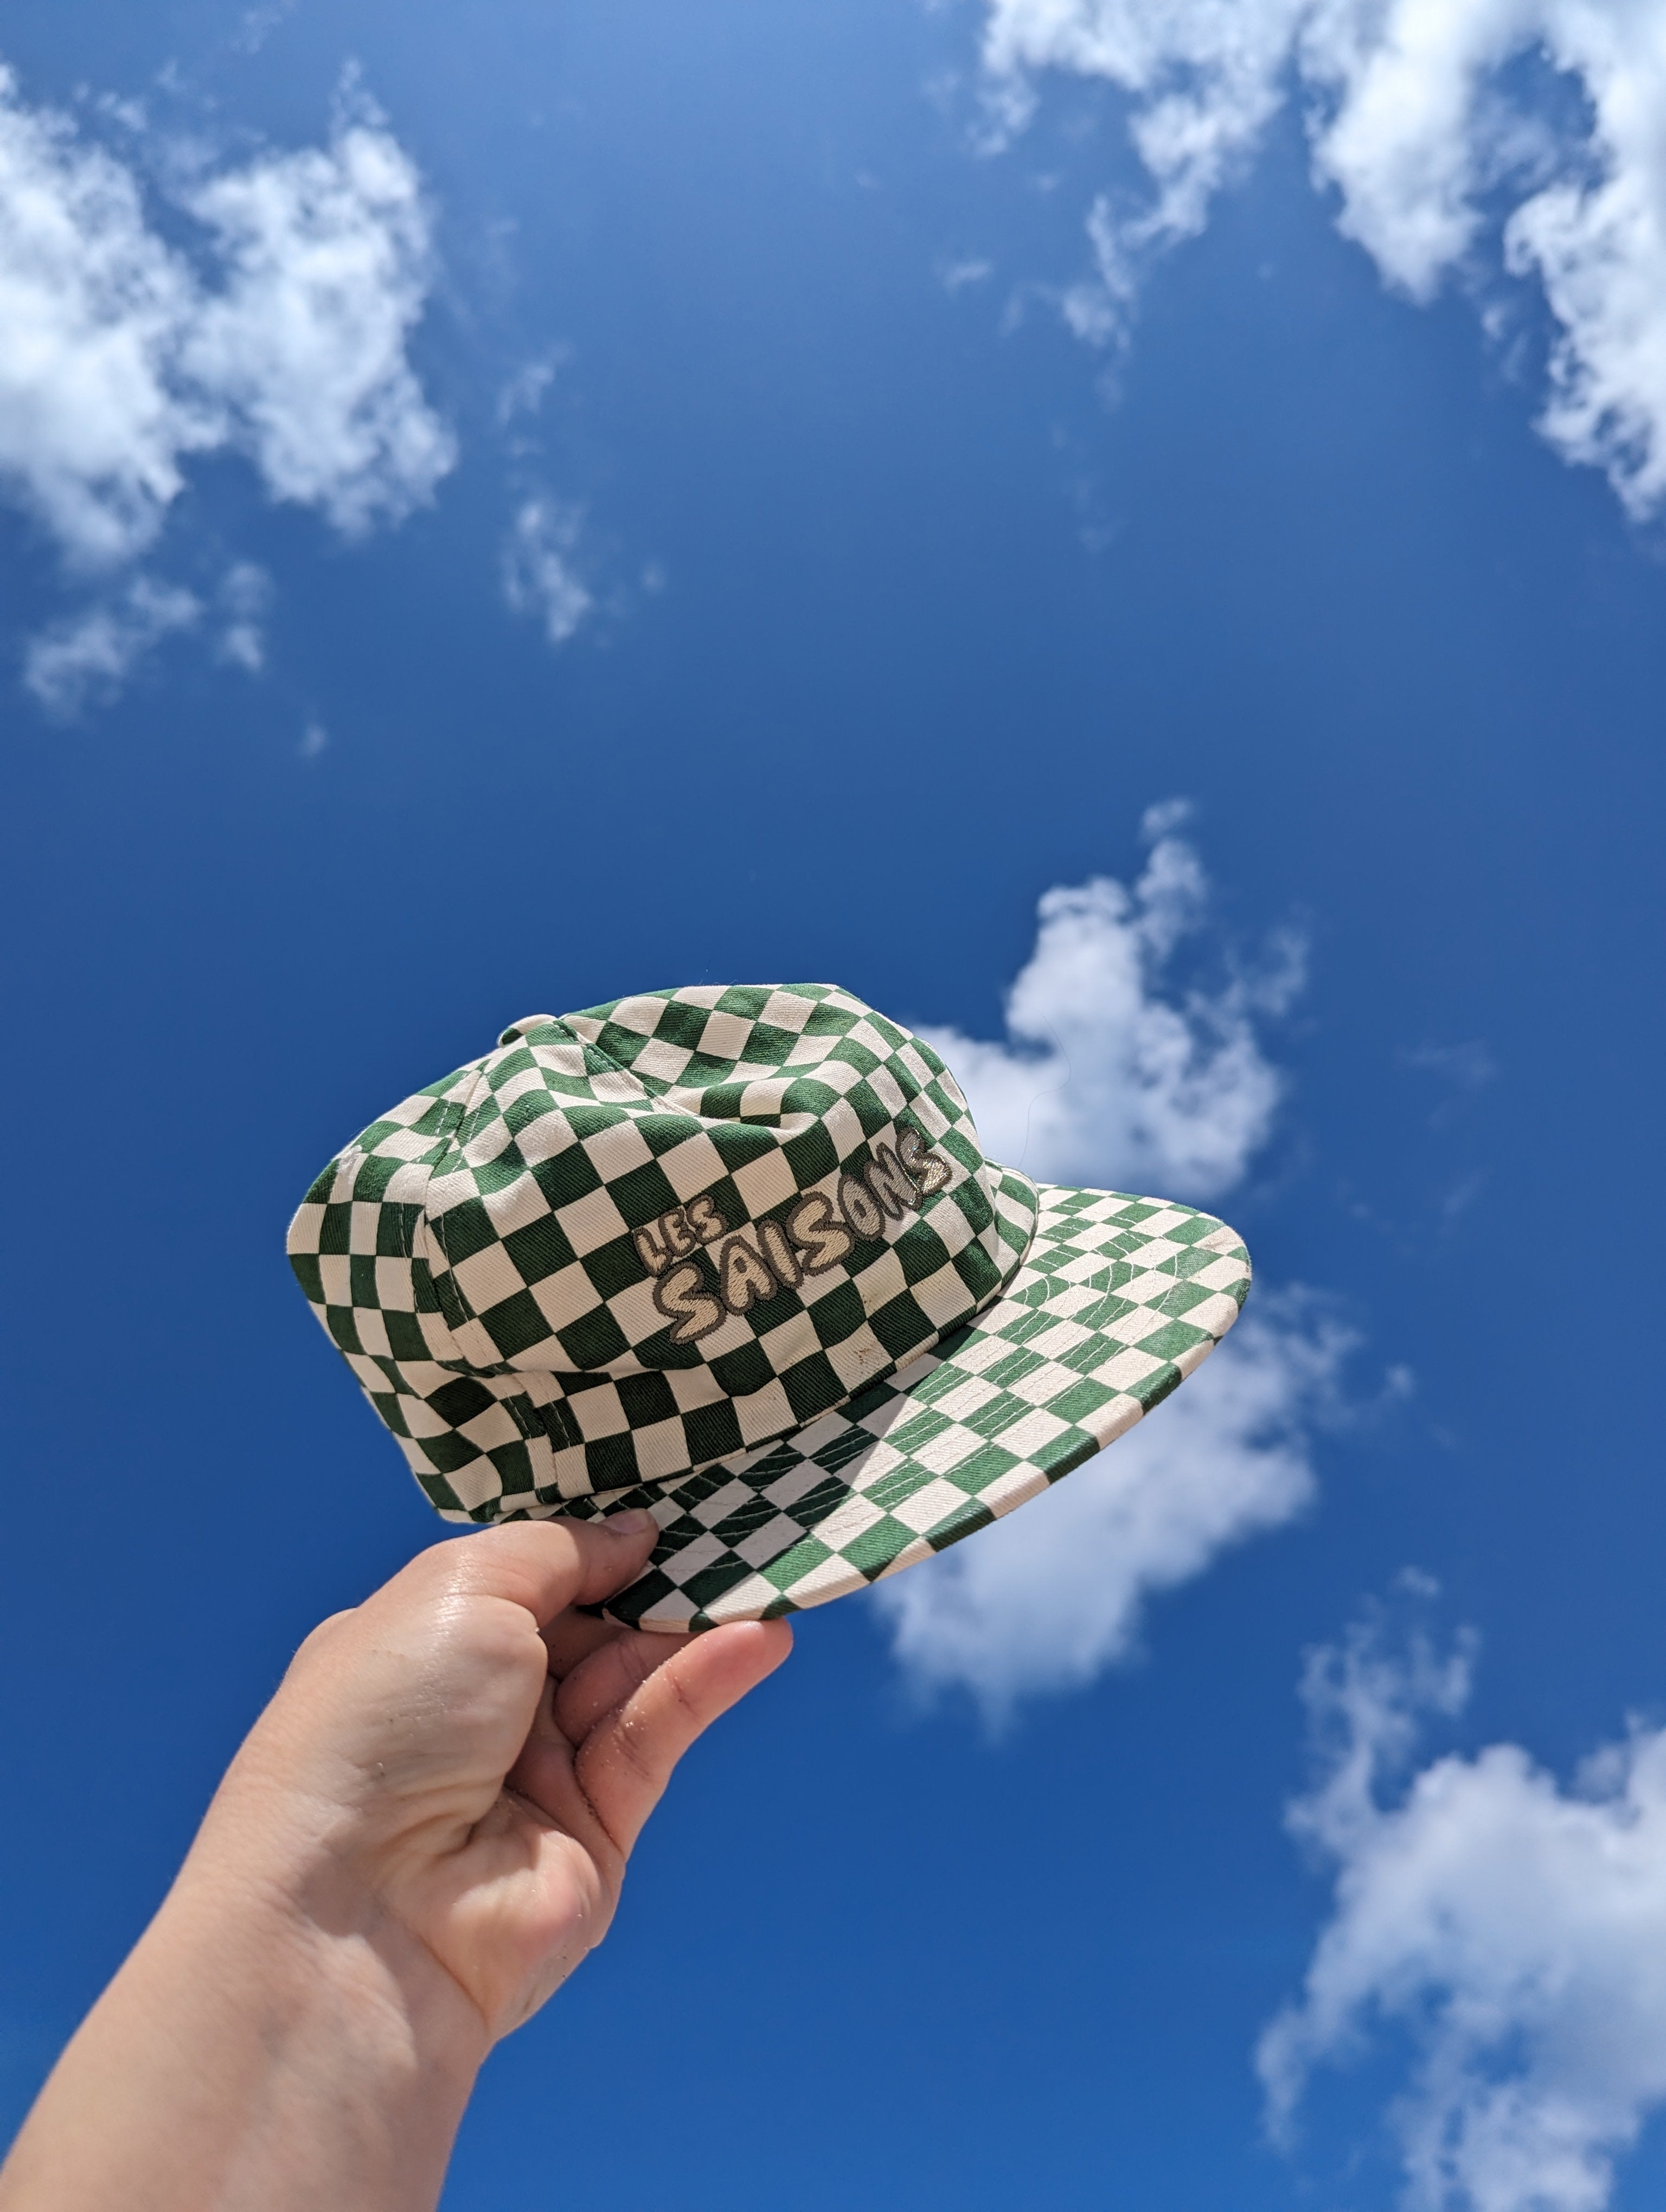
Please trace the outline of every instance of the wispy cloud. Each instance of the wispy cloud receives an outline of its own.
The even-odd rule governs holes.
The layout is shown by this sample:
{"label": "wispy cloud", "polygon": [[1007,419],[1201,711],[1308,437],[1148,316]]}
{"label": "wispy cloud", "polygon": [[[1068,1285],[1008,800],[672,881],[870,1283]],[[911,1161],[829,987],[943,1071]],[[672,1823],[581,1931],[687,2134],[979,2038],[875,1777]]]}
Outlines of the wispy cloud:
{"label": "wispy cloud", "polygon": [[[1117,1443],[1019,1513],[876,1589],[874,1600],[909,1680],[923,1693],[964,1687],[997,1726],[1021,1698],[1083,1686],[1133,1650],[1147,1597],[1200,1574],[1225,1549],[1297,1514],[1313,1493],[1312,1429],[1336,1409],[1341,1371],[1354,1339],[1310,1297],[1260,1291],[1248,1316],[1194,1378]],[[1169,975],[1180,946],[1207,927],[1211,889],[1197,849],[1181,833],[1189,810],[1172,800],[1146,813],[1147,862],[1131,887],[1105,878],[1049,892],[1041,902],[1036,948],[1008,996],[1005,1043],[925,1028],[966,1091],[987,1152],[1044,1179],[1196,1197],[1215,1195],[1241,1180],[1271,1128],[1284,1083],[1264,1049],[1258,1025],[1286,1006],[1301,985],[1302,945],[1287,934],[1215,991],[1172,989]]]}
{"label": "wispy cloud", "polygon": [[192,456],[228,448],[247,453],[273,497],[313,507],[348,534],[399,516],[429,496],[455,457],[451,435],[424,400],[404,352],[431,281],[429,220],[414,166],[371,108],[344,112],[330,146],[267,155],[195,184],[180,199],[199,229],[193,258],[152,224],[137,173],[104,148],[85,142],[66,116],[24,104],[11,71],[0,70],[0,486],[46,526],[72,564],[91,569],[134,560],[155,541]]}
{"label": "wispy cloud", "polygon": [[1341,1368],[1354,1340],[1314,1300],[1265,1296],[1184,1388],[1112,1447],[1007,1520],[876,1589],[875,1600],[890,1628],[896,1656],[915,1688],[927,1694],[953,1686],[968,1690],[992,1726],[1000,1727],[1021,1698],[1081,1687],[1134,1650],[1147,1596],[1197,1577],[1225,1550],[1293,1517],[1314,1495],[1310,1425],[1335,1403]]}
{"label": "wispy cloud", "polygon": [[556,647],[569,641],[593,612],[596,601],[578,566],[578,550],[582,532],[583,509],[541,495],[525,501],[516,514],[504,550],[502,571],[505,595],[512,610],[539,618],[550,644]]}
{"label": "wispy cloud", "polygon": [[496,411],[499,427],[507,427],[521,416],[537,416],[556,375],[571,356],[571,349],[559,342],[520,365],[500,388]]}
{"label": "wispy cloud", "polygon": [[1552,319],[1541,432],[1568,460],[1601,467],[1633,514],[1653,514],[1666,500],[1666,152],[1656,121],[1666,102],[1666,52],[1656,9],[1615,0],[1393,0],[1370,9],[1335,0],[988,0],[982,52],[997,137],[1023,129],[1036,105],[1037,78],[1052,70],[1106,81],[1128,98],[1131,140],[1152,188],[1141,206],[1100,195],[1086,218],[1094,271],[1064,295],[1064,313],[1079,334],[1100,345],[1125,342],[1143,278],[1156,257],[1205,228],[1214,197],[1245,171],[1270,120],[1292,96],[1302,98],[1311,137],[1315,183],[1336,195],[1339,228],[1370,252],[1386,283],[1421,303],[1454,278],[1474,289],[1493,319],[1501,287],[1511,278],[1536,288]]}
{"label": "wispy cloud", "polygon": [[[1406,2079],[1389,2112],[1414,2212],[1600,2212],[1612,2200],[1614,2161],[1666,2100],[1666,1731],[1640,1728],[1595,1755],[1567,1788],[1513,1743],[1438,1759],[1404,1780],[1425,1718],[1458,1712],[1468,1697],[1473,1638],[1442,1654],[1420,1621],[1398,1627],[1381,1607],[1309,1662],[1304,1690],[1320,1748],[1316,1786],[1292,1808],[1292,1830],[1335,1869],[1335,1911],[1314,1951],[1301,1996],[1266,2031],[1258,2054],[1273,2128],[1284,2137],[1316,2068],[1362,2057],[1379,2027],[1411,2054]],[[1400,1599],[1415,1612],[1434,1587],[1415,1577]]]}
{"label": "wispy cloud", "polygon": [[1147,863],[1131,888],[1109,877],[1049,891],[1041,901],[1036,949],[1007,995],[1006,1042],[970,1039],[950,1029],[923,1029],[964,1087],[989,1154],[1046,1179],[1203,1200],[1232,1187],[1268,1135],[1283,1085],[1256,1033],[1260,1018],[1283,1011],[1302,985],[1303,945],[1292,933],[1277,938],[1256,968],[1241,970],[1217,991],[1168,989],[1169,972],[1177,950],[1206,924],[1211,889],[1196,848],[1179,834],[1187,810],[1173,801],[1146,814]]}
{"label": "wispy cloud", "polygon": [[197,592],[145,573],[133,574],[23,643],[24,685],[50,716],[71,720],[89,706],[110,704],[143,664],[170,635],[209,629],[216,658],[253,676],[263,672],[266,654],[264,623],[273,596],[271,577],[257,563],[233,563],[207,601]]}
{"label": "wispy cloud", "polygon": [[1468,1040],[1454,1044],[1427,1043],[1404,1050],[1399,1056],[1401,1065],[1414,1071],[1428,1073],[1450,1084],[1457,1091],[1472,1093],[1487,1086],[1498,1078],[1499,1069],[1492,1049],[1481,1040]]}
{"label": "wispy cloud", "polygon": [[222,580],[218,596],[218,611],[222,623],[218,641],[220,657],[252,675],[260,673],[265,664],[264,621],[273,596],[272,580],[265,570],[253,562],[241,562],[234,564]]}
{"label": "wispy cloud", "polygon": [[231,42],[235,50],[249,55],[258,53],[273,33],[293,10],[295,0],[266,0],[266,3],[246,9]]}
{"label": "wispy cloud", "polygon": [[23,683],[42,708],[58,720],[70,720],[89,704],[105,702],[117,696],[137,665],[168,635],[196,628],[204,616],[204,604],[194,593],[141,574],[121,590],[54,625],[27,642],[24,653]]}

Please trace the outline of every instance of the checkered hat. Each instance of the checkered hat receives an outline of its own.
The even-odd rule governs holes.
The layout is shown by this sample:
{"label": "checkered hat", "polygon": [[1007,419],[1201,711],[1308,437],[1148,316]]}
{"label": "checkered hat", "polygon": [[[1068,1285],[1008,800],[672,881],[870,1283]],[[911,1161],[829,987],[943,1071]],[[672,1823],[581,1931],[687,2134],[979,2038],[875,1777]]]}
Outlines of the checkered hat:
{"label": "checkered hat", "polygon": [[675,1631],[783,1613],[830,1600],[927,1557],[1037,1494],[1120,1435],[1194,1370],[1237,1317],[1250,1273],[1237,1235],[1211,1217],[1160,1200],[1038,1185],[984,1158],[964,1093],[926,1043],[832,985],[686,987],[514,1024],[489,1052],[374,1121],[316,1180],[293,1220],[288,1251],[308,1299],[443,1517],[469,1522],[650,1508],[662,1530],[649,1570],[606,1608],[634,1626]]}

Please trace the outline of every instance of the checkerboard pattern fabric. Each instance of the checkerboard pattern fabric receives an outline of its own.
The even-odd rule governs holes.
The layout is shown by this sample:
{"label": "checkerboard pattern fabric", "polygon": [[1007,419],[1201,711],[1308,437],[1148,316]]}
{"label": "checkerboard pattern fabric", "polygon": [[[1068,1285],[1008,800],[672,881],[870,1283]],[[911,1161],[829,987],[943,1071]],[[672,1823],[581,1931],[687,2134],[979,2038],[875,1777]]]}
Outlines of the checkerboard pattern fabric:
{"label": "checkerboard pattern fabric", "polygon": [[576,1518],[638,1505],[653,1510],[662,1531],[648,1571],[607,1604],[608,1613],[635,1626],[666,1631],[700,1630],[724,1621],[773,1617],[831,1601],[927,1559],[1028,1501],[1121,1436],[1200,1365],[1237,1318],[1250,1283],[1250,1258],[1235,1232],[1210,1216],[1160,1200],[1042,1185],[1037,1231],[1026,1260],[996,1301],[921,1357],[787,1440],[666,1489],[641,1487],[569,1506]]}
{"label": "checkerboard pattern fabric", "polygon": [[648,1571],[607,1607],[617,1620],[667,1632],[779,1614],[828,1601],[929,1556],[1020,1504],[1118,1437],[1197,1366],[1237,1317],[1250,1274],[1237,1237],[1213,1218],[1156,1200],[1041,1186],[984,1159],[964,1094],[928,1046],[837,987],[813,984],[684,988],[515,1024],[490,1051],[375,1121],[318,1177],[290,1225],[289,1257],[313,1306],[439,1512],[460,1522],[600,1513],[646,1504],[662,1528]]}
{"label": "checkerboard pattern fabric", "polygon": [[662,1483],[787,1436],[892,1372],[990,1301],[1018,1267],[1034,1231],[1033,1187],[986,1164],[963,1094],[930,1048],[842,990],[816,985],[696,988],[642,994],[562,1018],[533,1017],[506,1030],[496,1048],[374,1121],[318,1178],[292,1223],[288,1248],[301,1285],[434,1504],[447,1517],[487,1522],[643,1481]]}

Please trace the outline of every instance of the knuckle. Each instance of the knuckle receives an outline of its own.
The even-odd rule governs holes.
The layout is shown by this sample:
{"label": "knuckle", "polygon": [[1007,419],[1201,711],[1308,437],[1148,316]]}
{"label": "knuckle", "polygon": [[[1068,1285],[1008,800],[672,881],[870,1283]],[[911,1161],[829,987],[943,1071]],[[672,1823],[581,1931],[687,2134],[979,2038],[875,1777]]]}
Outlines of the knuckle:
{"label": "knuckle", "polygon": [[611,1747],[617,1760],[628,1768],[637,1780],[657,1786],[659,1781],[658,1765],[648,1746],[647,1725],[640,1716],[623,1716],[612,1731]]}
{"label": "knuckle", "polygon": [[663,1663],[662,1658],[652,1651],[641,1642],[618,1646],[629,1681],[629,1689],[634,1692],[648,1681]]}
{"label": "knuckle", "polygon": [[669,1668],[666,1672],[666,1685],[680,1714],[696,1734],[705,1726],[708,1716],[701,1704],[696,1700],[677,1669]]}

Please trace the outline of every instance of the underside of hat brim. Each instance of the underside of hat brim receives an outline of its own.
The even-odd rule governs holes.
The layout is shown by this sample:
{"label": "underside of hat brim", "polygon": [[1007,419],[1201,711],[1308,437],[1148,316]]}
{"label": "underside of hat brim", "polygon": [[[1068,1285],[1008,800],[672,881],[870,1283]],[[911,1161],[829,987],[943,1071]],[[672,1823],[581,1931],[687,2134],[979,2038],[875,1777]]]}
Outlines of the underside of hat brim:
{"label": "underside of hat brim", "polygon": [[1031,1252],[1000,1299],[891,1376],[784,1440],[666,1486],[643,1486],[564,1504],[562,1514],[581,1520],[642,1505],[654,1512],[662,1531],[648,1571],[606,1604],[609,1615],[632,1626],[672,1633],[784,1614],[827,1602],[930,1558],[1037,1496],[1122,1436],[1199,1366],[1236,1321],[1250,1283],[1250,1257],[1237,1234],[1213,1216],[1159,1200],[1038,1183],[1041,1208]]}

